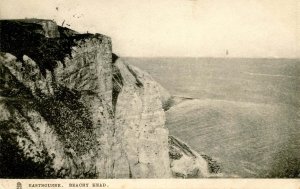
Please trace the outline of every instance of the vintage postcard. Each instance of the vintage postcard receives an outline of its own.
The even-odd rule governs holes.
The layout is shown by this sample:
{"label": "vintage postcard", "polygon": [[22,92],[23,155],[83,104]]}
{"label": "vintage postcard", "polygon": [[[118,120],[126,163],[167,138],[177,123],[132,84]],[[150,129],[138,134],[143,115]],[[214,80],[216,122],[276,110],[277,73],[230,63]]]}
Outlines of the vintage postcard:
{"label": "vintage postcard", "polygon": [[296,0],[174,0],[85,0],[0,0],[0,189],[87,188],[227,188],[237,189],[260,188],[300,189],[300,2]]}

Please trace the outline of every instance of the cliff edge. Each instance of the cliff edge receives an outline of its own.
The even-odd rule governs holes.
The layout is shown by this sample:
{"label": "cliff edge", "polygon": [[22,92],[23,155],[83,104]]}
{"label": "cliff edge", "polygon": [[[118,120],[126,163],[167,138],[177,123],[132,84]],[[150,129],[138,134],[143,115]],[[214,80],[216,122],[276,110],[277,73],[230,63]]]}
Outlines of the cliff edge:
{"label": "cliff edge", "polygon": [[31,20],[0,20],[0,112],[0,178],[132,178],[209,177],[219,172],[209,168],[209,161],[194,152],[187,154],[187,145],[173,137],[169,137],[168,130],[165,126],[165,115],[162,103],[168,99],[167,92],[146,73],[125,63],[116,55],[112,53],[111,39],[105,35],[97,34],[80,34],[72,30],[58,26],[50,20],[29,19]]}

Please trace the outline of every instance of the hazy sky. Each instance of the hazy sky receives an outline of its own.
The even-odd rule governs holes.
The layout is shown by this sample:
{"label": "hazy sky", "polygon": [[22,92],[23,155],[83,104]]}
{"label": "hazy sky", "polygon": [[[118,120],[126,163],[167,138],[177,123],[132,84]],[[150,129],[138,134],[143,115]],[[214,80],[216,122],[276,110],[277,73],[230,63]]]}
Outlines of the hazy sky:
{"label": "hazy sky", "polygon": [[299,57],[300,21],[300,4],[298,0],[117,0],[53,0],[49,1],[27,0],[0,0],[0,15],[1,19],[30,17],[53,19],[60,25],[65,20],[65,27],[68,23],[71,28],[81,32],[101,33],[112,37],[114,51],[122,56],[224,56],[227,48],[230,56],[239,57]]}

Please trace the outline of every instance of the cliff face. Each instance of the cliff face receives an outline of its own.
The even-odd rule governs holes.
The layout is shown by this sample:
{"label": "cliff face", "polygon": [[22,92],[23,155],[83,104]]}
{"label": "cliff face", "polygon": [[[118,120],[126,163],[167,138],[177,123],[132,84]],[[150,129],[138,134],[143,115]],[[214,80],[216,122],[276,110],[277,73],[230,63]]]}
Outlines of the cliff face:
{"label": "cliff face", "polygon": [[[112,53],[111,38],[98,34],[79,34],[74,31],[57,26],[54,21],[42,20],[12,20],[0,22],[1,31],[0,82],[0,177],[6,177],[19,178],[23,177],[32,178],[36,177],[43,178],[167,178],[175,175],[185,177],[191,177],[208,176],[207,167],[200,166],[196,174],[180,174],[177,168],[177,164],[169,150],[175,148],[180,151],[181,147],[168,139],[168,130],[164,127],[165,115],[162,106],[162,100],[167,101],[167,93],[147,74],[136,68],[125,63]],[[198,158],[204,164],[201,157],[193,156],[193,160]]]}
{"label": "cliff face", "polygon": [[[44,32],[40,32],[47,24],[25,23],[17,21],[2,21],[1,28],[1,51],[6,53],[1,54],[1,106],[6,116],[1,119],[1,152],[8,150],[13,151],[8,154],[1,153],[2,176],[13,176],[17,174],[26,177],[62,177],[77,178],[95,177],[108,178],[113,176],[113,163],[111,149],[113,141],[112,132],[114,128],[111,98],[112,94],[112,76],[111,43],[110,38],[100,35],[88,35],[66,36],[62,38],[48,38],[47,33],[54,33],[52,27]],[[30,170],[15,165],[15,163],[22,165],[29,164]],[[11,159],[16,153],[20,157],[14,163]],[[25,46],[31,45],[31,41],[36,41],[34,46]],[[37,32],[30,28],[40,28]],[[14,43],[10,42],[14,38]],[[13,149],[8,145],[13,145]]]}

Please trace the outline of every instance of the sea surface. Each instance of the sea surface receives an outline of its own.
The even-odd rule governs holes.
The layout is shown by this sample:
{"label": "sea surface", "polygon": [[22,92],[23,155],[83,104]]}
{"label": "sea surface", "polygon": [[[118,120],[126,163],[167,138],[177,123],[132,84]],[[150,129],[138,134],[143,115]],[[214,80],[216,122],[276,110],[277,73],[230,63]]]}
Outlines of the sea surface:
{"label": "sea surface", "polygon": [[236,58],[125,58],[125,61],[146,71],[173,95],[188,98],[169,109],[166,114],[166,125],[169,129],[171,135],[176,136],[186,142],[194,149],[200,153],[206,154],[217,160],[222,166],[223,172],[231,176],[254,178],[268,177],[300,177],[300,61],[296,59],[258,59]]}

